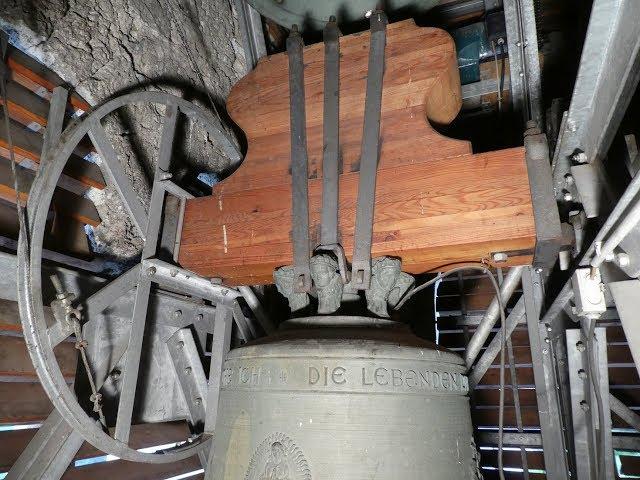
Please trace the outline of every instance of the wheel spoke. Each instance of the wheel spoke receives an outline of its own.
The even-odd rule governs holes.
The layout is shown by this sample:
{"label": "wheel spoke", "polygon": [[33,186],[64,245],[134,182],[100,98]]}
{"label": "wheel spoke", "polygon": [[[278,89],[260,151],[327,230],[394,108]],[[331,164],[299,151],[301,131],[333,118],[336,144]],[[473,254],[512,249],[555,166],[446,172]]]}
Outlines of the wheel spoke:
{"label": "wheel spoke", "polygon": [[130,335],[125,357],[124,364],[115,432],[115,439],[127,444],[129,438],[141,355],[145,329],[151,282],[142,274],[138,283],[135,300]]}
{"label": "wheel spoke", "polygon": [[226,302],[221,302],[216,307],[216,316],[215,316],[211,359],[210,366],[208,388],[206,404],[207,408],[205,419],[205,433],[212,433],[215,427],[218,411],[218,404],[222,379],[222,372],[225,358],[230,348],[230,343],[233,320],[233,308]]}
{"label": "wheel spoke", "polygon": [[102,160],[107,174],[111,183],[115,186],[121,197],[128,212],[141,235],[145,238],[145,231],[147,224],[147,215],[144,207],[133,189],[131,182],[122,171],[122,165],[118,159],[117,154],[112,144],[108,139],[106,132],[99,121],[95,121],[89,131],[89,136]]}

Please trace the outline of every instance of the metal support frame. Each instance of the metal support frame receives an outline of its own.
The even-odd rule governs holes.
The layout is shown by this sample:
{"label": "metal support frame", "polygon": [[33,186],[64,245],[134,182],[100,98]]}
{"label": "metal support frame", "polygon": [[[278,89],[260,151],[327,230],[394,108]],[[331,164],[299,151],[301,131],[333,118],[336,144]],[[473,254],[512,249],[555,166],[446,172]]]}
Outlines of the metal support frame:
{"label": "metal support frame", "polygon": [[83,437],[68,425],[58,411],[54,410],[45,421],[18,459],[13,465],[7,475],[6,480],[58,479],[60,479],[64,473],[82,445],[84,441]]}
{"label": "metal support frame", "polygon": [[290,150],[291,172],[292,230],[294,283],[293,288],[296,293],[310,292],[312,285],[310,266],[308,185],[308,160],[306,130],[306,119],[303,50],[304,46],[302,37],[295,26],[286,40],[287,55],[289,62],[289,96],[290,124]]}
{"label": "metal support frame", "polygon": [[559,391],[562,387],[558,382],[556,371],[556,361],[552,349],[553,343],[549,337],[547,326],[540,323],[540,315],[543,296],[542,281],[541,276],[528,266],[523,273],[522,282],[526,316],[530,343],[532,360],[544,455],[547,478],[554,480],[566,480],[570,474],[570,464],[566,438],[565,440],[566,424],[561,403],[561,396]]}
{"label": "metal support frame", "polygon": [[557,198],[561,200],[565,177],[569,171],[574,153],[583,153],[585,162],[600,160],[606,155],[640,78],[640,21],[640,3],[635,0],[594,0],[590,20],[584,45],[579,69],[565,125],[559,134],[559,139],[556,149],[554,171],[554,188]]}
{"label": "metal support frame", "polygon": [[[576,461],[576,475],[578,480],[615,479],[613,457],[611,422],[609,399],[606,341],[606,328],[596,328],[594,345],[597,351],[593,354],[593,358],[589,359],[588,341],[581,329],[570,329],[566,331],[569,373],[571,389],[573,435]],[[599,456],[603,451],[605,471],[604,475],[597,476]],[[601,412],[604,418],[601,425],[599,418]],[[594,389],[597,383],[599,392]],[[597,382],[592,378],[598,376]]]}
{"label": "metal support frame", "polygon": [[503,0],[509,58],[511,96],[515,112],[521,112],[524,123],[532,119],[538,125],[542,125],[541,86],[541,79],[534,5],[532,0]]}
{"label": "metal support frame", "polygon": [[238,21],[242,34],[246,68],[247,73],[253,69],[257,64],[259,60],[267,55],[261,16],[255,9],[244,0],[234,0],[234,6],[238,16]]}
{"label": "metal support frame", "polygon": [[[116,98],[95,109],[83,121],[71,125],[53,151],[47,162],[42,164],[30,191],[27,207],[29,216],[28,237],[21,235],[18,246],[18,299],[27,345],[40,380],[55,406],[70,427],[85,439],[105,452],[127,460],[154,463],[167,463],[187,458],[208,448],[209,438],[201,435],[179,448],[155,454],[140,452],[127,445],[133,410],[140,358],[150,302],[151,284],[163,279],[162,275],[155,276],[156,270],[166,270],[166,278],[172,278],[173,269],[161,262],[156,265],[144,263],[153,260],[159,245],[171,253],[175,246],[177,226],[175,222],[165,222],[171,232],[162,227],[163,209],[168,192],[183,199],[186,193],[170,180],[169,169],[178,112],[201,122],[211,137],[215,138],[234,163],[241,158],[232,138],[222,131],[221,121],[208,112],[180,98],[158,92],[140,92]],[[131,328],[123,322],[125,348],[113,345],[114,362],[124,359],[119,386],[121,390],[115,438],[108,436],[86,413],[65,381],[53,352],[53,345],[61,338],[60,332],[48,329],[44,313],[43,299],[55,296],[45,291],[51,288],[42,279],[43,268],[41,262],[43,233],[49,202],[65,163],[77,145],[88,132],[95,142],[108,173],[112,178],[135,225],[144,232],[143,265],[108,285],[103,292],[94,293],[103,282],[98,279],[92,287],[67,275],[62,282],[61,291],[75,293],[77,299],[86,299],[89,293],[93,293],[84,313],[100,308],[136,283],[135,295]],[[165,119],[154,179],[150,209],[148,214],[133,191],[130,180],[121,174],[119,161],[101,123],[101,119],[121,107],[137,101],[165,105]],[[147,339],[155,345],[158,340],[165,342],[177,329],[202,320],[204,316],[194,315],[185,322],[178,314],[170,323],[176,324],[170,328],[150,323],[155,333]],[[209,293],[208,300],[215,301],[224,298],[223,287],[217,289],[208,281],[205,289],[200,278],[194,278],[195,293],[187,288],[182,290],[186,294],[198,296],[198,288]],[[102,383],[112,367],[98,362],[90,368],[96,371],[96,384]],[[99,330],[89,319],[85,330],[94,344]],[[234,301],[240,294],[235,290],[227,289],[227,297]],[[161,371],[162,383],[171,380]],[[187,276],[177,269],[174,276]],[[155,365],[158,352],[152,350]],[[93,364],[98,352],[93,351]],[[154,396],[145,391],[145,398]]]}
{"label": "metal support frame", "polygon": [[551,169],[549,163],[549,150],[546,136],[536,127],[527,130],[524,137],[525,155],[533,209],[536,235],[536,242],[534,254],[534,267],[543,268],[548,268],[553,266],[557,259],[562,242],[562,232],[560,218],[553,191]]}
{"label": "metal support frame", "polygon": [[353,243],[352,270],[351,287],[358,290],[366,290],[370,287],[371,275],[371,251],[373,228],[376,181],[380,150],[380,124],[383,81],[385,66],[385,56],[387,17],[382,11],[374,11],[370,17],[370,43],[367,76],[362,140],[361,145],[360,166],[354,235]]}

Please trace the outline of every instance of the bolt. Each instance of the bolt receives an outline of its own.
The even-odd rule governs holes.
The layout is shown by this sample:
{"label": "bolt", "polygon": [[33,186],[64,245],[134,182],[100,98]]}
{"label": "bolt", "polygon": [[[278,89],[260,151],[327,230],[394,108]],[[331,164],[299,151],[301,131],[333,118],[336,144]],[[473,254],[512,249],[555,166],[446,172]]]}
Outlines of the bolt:
{"label": "bolt", "polygon": [[587,156],[585,152],[577,152],[572,155],[572,160],[578,163],[586,163],[588,160]]}
{"label": "bolt", "polygon": [[569,186],[574,184],[574,178],[571,174],[567,174],[566,176],[565,174],[565,184]]}
{"label": "bolt", "polygon": [[544,339],[545,343],[549,344],[550,343],[550,339],[547,337]]}
{"label": "bolt", "polygon": [[182,311],[180,310],[175,310],[172,315],[174,319],[178,319],[182,317]]}
{"label": "bolt", "polygon": [[520,77],[524,77],[524,72],[520,71],[519,74]]}
{"label": "bolt", "polygon": [[502,252],[497,252],[492,255],[493,260],[495,263],[499,263],[506,262],[508,258],[508,256],[506,253]]}
{"label": "bolt", "polygon": [[170,271],[170,276],[172,277],[176,277],[178,273],[178,270],[175,268],[171,268]]}
{"label": "bolt", "polygon": [[192,369],[191,367],[187,367],[184,369],[184,373],[187,375],[191,375]]}
{"label": "bolt", "polygon": [[210,283],[213,285],[221,285],[222,283],[222,279],[220,278],[214,277],[210,279]]}
{"label": "bolt", "polygon": [[120,378],[121,374],[120,370],[115,370],[111,372],[110,377],[113,381],[117,380]]}
{"label": "bolt", "polygon": [[202,404],[202,400],[201,397],[197,397],[194,399],[194,403],[196,406],[200,406]]}
{"label": "bolt", "polygon": [[573,197],[571,193],[569,192],[565,192],[564,191],[563,196],[564,201],[569,202],[571,202],[573,199]]}
{"label": "bolt", "polygon": [[168,172],[161,172],[160,175],[160,180],[164,180],[162,181],[168,180],[172,178],[172,173]]}
{"label": "bolt", "polygon": [[576,348],[579,352],[583,352],[587,349],[582,341],[578,341],[576,344]]}
{"label": "bolt", "polygon": [[184,347],[184,343],[183,341],[179,341],[177,344],[177,346],[180,350],[181,349]]}
{"label": "bolt", "polygon": [[542,351],[542,352],[544,355],[548,354],[548,351],[545,347]]}
{"label": "bolt", "polygon": [[196,315],[196,322],[198,322],[202,320],[203,320],[204,317],[202,313]]}
{"label": "bolt", "polygon": [[615,255],[615,263],[620,267],[625,267],[629,266],[630,262],[630,258],[628,254],[621,252],[616,254]]}
{"label": "bolt", "polygon": [[585,380],[587,377],[587,375],[584,369],[580,369],[579,368],[578,373],[579,378]]}
{"label": "bolt", "polygon": [[523,42],[520,41],[516,42],[516,46],[519,47],[523,46],[522,45],[522,43]]}
{"label": "bolt", "polygon": [[536,271],[534,272],[538,274],[542,273],[543,270],[542,267],[536,267],[534,271]]}
{"label": "bolt", "polygon": [[552,327],[548,324],[546,324],[546,328],[547,332],[552,332]]}
{"label": "bolt", "polygon": [[157,271],[155,267],[152,266],[148,268],[146,272],[148,276],[153,276],[155,275]]}
{"label": "bolt", "polygon": [[580,403],[580,405],[581,409],[585,412],[587,412],[590,408],[586,400],[582,400]]}

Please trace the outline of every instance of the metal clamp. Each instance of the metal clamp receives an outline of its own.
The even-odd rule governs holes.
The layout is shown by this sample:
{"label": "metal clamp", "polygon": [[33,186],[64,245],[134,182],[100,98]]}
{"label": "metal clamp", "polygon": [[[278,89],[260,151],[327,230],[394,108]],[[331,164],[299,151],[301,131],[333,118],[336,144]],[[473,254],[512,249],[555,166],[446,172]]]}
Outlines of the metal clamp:
{"label": "metal clamp", "polygon": [[374,11],[370,18],[370,26],[371,32],[363,130],[361,149],[359,182],[354,239],[354,250],[352,262],[352,272],[351,287],[360,290],[365,290],[369,288],[371,279],[371,253],[377,169],[380,152],[380,126],[383,80],[385,61],[386,32],[387,18],[382,11]]}
{"label": "metal clamp", "polygon": [[310,291],[312,285],[309,260],[310,256],[309,238],[308,197],[308,168],[306,130],[305,95],[304,86],[303,40],[295,24],[287,40],[287,52],[289,59],[290,120],[291,144],[292,207],[292,230],[294,270],[294,291],[298,293]]}

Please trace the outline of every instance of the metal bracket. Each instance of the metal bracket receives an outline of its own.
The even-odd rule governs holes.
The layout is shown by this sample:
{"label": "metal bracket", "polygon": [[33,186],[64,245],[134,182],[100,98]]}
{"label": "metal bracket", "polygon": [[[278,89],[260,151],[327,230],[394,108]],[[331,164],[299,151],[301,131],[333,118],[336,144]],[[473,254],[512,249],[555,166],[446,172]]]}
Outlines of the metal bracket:
{"label": "metal bracket", "polygon": [[[590,361],[588,354],[589,350],[586,345],[587,340],[580,329],[571,329],[566,331],[569,374],[570,381],[575,454],[576,458],[576,475],[579,480],[593,480],[600,478],[611,480],[615,479],[613,463],[613,452],[611,432],[611,419],[609,397],[608,367],[606,345],[606,328],[596,328],[594,345],[597,345],[597,352]],[[597,429],[603,436],[603,448],[606,453],[604,460],[605,471],[604,475],[596,476],[598,452]],[[598,375],[599,396],[594,389],[592,375]],[[599,409],[603,414],[603,425],[599,424]],[[597,397],[602,404],[598,407]]]}
{"label": "metal bracket", "polygon": [[291,148],[292,206],[292,229],[294,272],[294,289],[295,293],[310,292],[312,284],[309,261],[310,256],[309,237],[308,178],[308,157],[307,150],[303,50],[303,40],[295,25],[286,41],[289,60],[290,118]]}
{"label": "metal bracket", "polygon": [[[339,31],[334,17],[333,16],[324,28],[323,36],[325,48],[324,77],[323,135],[323,180],[322,203],[321,229],[320,244],[326,247],[338,245],[339,159],[339,80],[340,64]],[[342,279],[346,281],[346,276]]]}
{"label": "metal bracket", "polygon": [[371,279],[371,252],[375,198],[376,179],[380,150],[380,123],[383,80],[385,65],[385,53],[387,16],[381,11],[374,11],[370,18],[370,28],[371,32],[364,116],[363,134],[361,146],[360,169],[354,237],[354,250],[352,262],[352,270],[351,287],[358,290],[365,290],[369,288]]}

